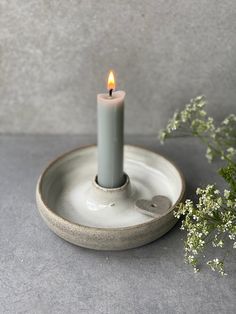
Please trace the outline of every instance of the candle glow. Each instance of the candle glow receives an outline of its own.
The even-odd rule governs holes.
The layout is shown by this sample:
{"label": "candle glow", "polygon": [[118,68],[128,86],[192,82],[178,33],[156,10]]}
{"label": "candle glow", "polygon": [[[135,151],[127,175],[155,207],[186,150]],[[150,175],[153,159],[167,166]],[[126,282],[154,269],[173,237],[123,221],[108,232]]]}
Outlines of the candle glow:
{"label": "candle glow", "polygon": [[115,79],[113,71],[111,70],[109,73],[107,83],[107,87],[108,91],[112,90],[113,92],[115,88]]}

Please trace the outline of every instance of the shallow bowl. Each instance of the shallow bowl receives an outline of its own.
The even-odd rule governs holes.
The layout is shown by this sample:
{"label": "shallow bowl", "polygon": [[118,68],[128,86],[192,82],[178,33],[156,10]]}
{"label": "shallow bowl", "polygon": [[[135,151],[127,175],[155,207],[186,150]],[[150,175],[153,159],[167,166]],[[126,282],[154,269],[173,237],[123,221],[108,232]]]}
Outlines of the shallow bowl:
{"label": "shallow bowl", "polygon": [[[173,163],[164,157],[149,150],[134,146],[126,145],[124,151],[124,170],[128,174],[130,183],[127,190],[119,194],[105,191],[97,191],[93,183],[97,168],[97,146],[91,146],[80,148],[67,153],[58,158],[50,164],[39,178],[36,190],[36,200],[38,209],[42,217],[50,229],[63,239],[77,245],[88,248],[100,250],[119,250],[128,249],[140,246],[155,240],[170,230],[177,221],[173,214],[174,209],[184,196],[185,186],[183,176]],[[145,199],[150,200],[155,195],[165,195],[172,201],[172,206],[162,215],[154,218],[138,211],[135,205],[136,199]]]}

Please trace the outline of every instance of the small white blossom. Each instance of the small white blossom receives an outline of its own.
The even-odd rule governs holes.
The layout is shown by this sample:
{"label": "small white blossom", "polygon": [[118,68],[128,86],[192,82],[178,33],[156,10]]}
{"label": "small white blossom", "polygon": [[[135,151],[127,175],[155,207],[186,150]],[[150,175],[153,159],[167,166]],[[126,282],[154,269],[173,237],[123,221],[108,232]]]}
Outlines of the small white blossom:
{"label": "small white blossom", "polygon": [[230,196],[230,191],[225,189],[224,192],[224,197],[227,198]]}

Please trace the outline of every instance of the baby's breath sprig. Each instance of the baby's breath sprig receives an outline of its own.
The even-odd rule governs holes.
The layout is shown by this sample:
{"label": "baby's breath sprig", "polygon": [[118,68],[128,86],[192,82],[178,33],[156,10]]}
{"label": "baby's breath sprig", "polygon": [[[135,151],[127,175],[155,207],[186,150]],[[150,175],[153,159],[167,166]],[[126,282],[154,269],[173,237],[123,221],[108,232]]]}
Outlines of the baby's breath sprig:
{"label": "baby's breath sprig", "polygon": [[[226,239],[233,241],[232,248],[236,248],[236,116],[232,114],[222,121],[218,127],[215,126],[213,118],[209,117],[205,111],[206,101],[205,96],[199,96],[186,105],[183,111],[177,112],[174,115],[169,121],[165,129],[160,132],[160,138],[162,142],[171,137],[180,136],[194,136],[199,138],[207,146],[206,155],[209,162],[216,158],[222,159],[225,163],[223,167],[219,169],[219,173],[225,180],[228,185],[228,189],[221,193],[215,185],[208,185],[204,188],[198,188],[196,192],[198,201],[195,205],[192,200],[186,200],[185,203],[180,204],[175,213],[176,218],[185,215],[180,229],[187,231],[187,235],[185,243],[185,261],[193,266],[196,273],[198,270],[199,259],[209,244],[216,248],[224,248]],[[225,275],[224,266],[224,258],[221,259],[215,258],[206,263],[214,271],[218,271],[221,275]]]}

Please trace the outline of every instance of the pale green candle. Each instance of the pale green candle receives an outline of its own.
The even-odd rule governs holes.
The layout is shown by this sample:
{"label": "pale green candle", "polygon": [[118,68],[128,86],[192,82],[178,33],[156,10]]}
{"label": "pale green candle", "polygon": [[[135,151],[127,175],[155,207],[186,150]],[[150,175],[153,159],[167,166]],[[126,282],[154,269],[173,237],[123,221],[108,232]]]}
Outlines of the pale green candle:
{"label": "pale green candle", "polygon": [[124,134],[124,105],[125,91],[117,91],[113,93],[112,92],[113,87],[108,94],[99,94],[97,97],[98,128],[98,184],[103,187],[108,188],[116,188],[121,186],[124,184],[125,178],[123,170],[123,156]]}

